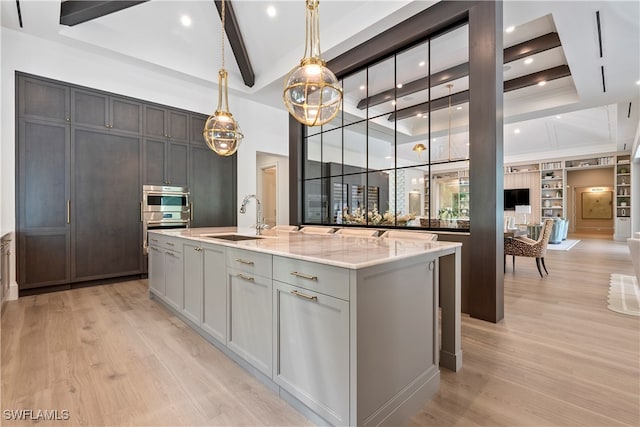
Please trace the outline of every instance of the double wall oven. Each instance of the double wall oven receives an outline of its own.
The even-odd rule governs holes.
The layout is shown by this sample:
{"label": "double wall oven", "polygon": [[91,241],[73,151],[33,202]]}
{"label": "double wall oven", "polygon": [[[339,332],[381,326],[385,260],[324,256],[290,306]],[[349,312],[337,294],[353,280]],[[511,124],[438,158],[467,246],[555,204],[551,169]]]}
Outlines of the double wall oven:
{"label": "double wall oven", "polygon": [[148,253],[148,235],[147,231],[152,230],[165,229],[190,228],[191,212],[190,195],[188,187],[144,185],[143,189],[142,214],[144,247],[144,253]]}

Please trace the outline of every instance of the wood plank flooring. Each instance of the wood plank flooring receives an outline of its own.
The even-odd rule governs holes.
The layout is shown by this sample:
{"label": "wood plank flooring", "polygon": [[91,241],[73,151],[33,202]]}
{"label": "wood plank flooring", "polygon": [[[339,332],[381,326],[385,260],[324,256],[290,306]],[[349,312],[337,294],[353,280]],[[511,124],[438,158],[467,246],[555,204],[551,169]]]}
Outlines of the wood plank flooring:
{"label": "wood plank flooring", "polygon": [[[7,303],[1,315],[1,410],[24,409],[70,410],[70,421],[38,422],[38,425],[132,425],[157,426],[161,425],[290,426],[309,425],[309,421],[154,301],[148,299],[146,281],[136,281],[27,297]],[[597,237],[571,236],[583,240],[569,252],[547,251],[546,261],[550,276],[540,279],[533,259],[517,258],[515,274],[509,259],[505,276],[505,319],[497,325],[464,316],[462,326],[463,369],[456,374],[443,369],[441,390],[411,421],[410,426],[591,426],[640,425],[640,318],[615,313],[605,308],[610,273],[633,274],[627,244]],[[0,415],[2,425],[26,425],[34,422],[10,422]]]}

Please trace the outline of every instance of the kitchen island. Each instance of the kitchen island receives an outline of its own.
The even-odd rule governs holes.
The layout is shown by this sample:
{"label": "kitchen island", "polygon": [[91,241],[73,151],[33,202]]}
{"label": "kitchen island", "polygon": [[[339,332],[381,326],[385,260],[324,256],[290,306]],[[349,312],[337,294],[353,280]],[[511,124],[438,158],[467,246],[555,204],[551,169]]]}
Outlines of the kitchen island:
{"label": "kitchen island", "polygon": [[[403,424],[419,410],[439,388],[439,365],[456,371],[461,367],[460,332],[460,243],[279,232],[255,236],[255,232],[226,227],[157,231],[149,232],[149,275],[150,295],[162,302],[209,341],[260,379],[309,418],[321,424],[356,425]],[[442,329],[439,325],[438,300],[441,308]]]}

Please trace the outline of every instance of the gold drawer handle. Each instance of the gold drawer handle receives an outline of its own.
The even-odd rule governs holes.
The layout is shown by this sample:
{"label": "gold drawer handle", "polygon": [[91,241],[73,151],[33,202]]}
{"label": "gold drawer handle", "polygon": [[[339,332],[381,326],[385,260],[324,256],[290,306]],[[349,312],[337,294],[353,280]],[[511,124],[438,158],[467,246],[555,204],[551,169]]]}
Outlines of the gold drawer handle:
{"label": "gold drawer handle", "polygon": [[291,290],[291,294],[300,297],[313,301],[317,301],[317,296],[312,296],[301,293],[296,290],[292,291]]}
{"label": "gold drawer handle", "polygon": [[254,263],[255,262],[242,259],[235,259],[235,261],[246,265],[254,265]]}
{"label": "gold drawer handle", "polygon": [[291,272],[290,274],[295,276],[298,277],[314,281],[316,281],[318,280],[317,276],[312,276],[301,273],[294,271],[295,272]]}
{"label": "gold drawer handle", "polygon": [[175,246],[175,244],[170,242],[166,242],[167,245],[171,246]]}
{"label": "gold drawer handle", "polygon": [[250,281],[255,281],[254,277],[247,276],[243,274],[240,273],[235,276],[245,280]]}

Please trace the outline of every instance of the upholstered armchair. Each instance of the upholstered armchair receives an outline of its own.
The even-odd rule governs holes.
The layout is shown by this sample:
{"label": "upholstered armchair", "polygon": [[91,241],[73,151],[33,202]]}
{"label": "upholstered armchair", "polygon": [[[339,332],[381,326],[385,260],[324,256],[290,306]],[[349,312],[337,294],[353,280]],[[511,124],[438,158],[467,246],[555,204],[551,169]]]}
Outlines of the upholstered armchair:
{"label": "upholstered armchair", "polygon": [[524,237],[510,238],[506,238],[504,242],[504,249],[505,257],[510,254],[513,258],[513,268],[515,272],[515,256],[532,257],[536,258],[536,264],[541,277],[544,277],[541,270],[541,264],[548,276],[548,272],[544,262],[544,258],[554,222],[553,219],[546,219],[544,223],[542,231],[538,239],[534,240]]}

